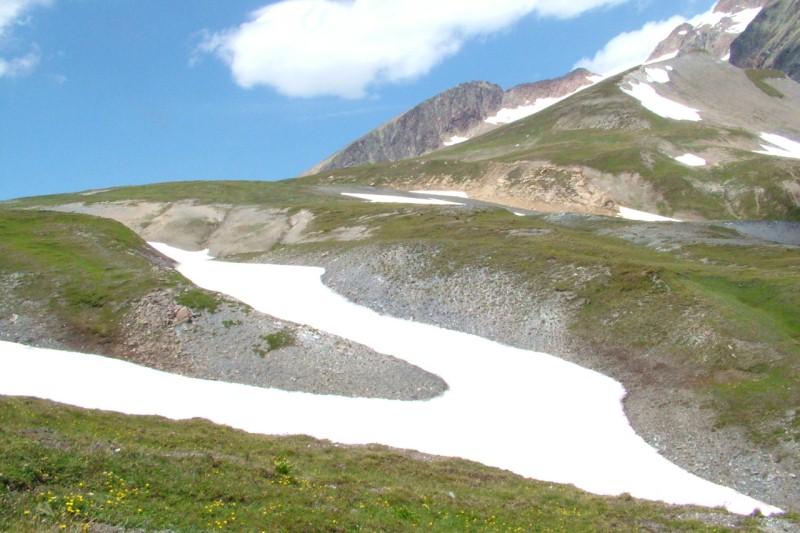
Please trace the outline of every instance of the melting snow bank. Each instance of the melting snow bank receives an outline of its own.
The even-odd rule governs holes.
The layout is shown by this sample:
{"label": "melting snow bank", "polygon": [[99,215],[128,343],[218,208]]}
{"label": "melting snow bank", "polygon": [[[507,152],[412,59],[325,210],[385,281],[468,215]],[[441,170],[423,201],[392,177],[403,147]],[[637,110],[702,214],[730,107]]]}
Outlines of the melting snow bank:
{"label": "melting snow bank", "polygon": [[176,418],[202,417],[251,432],[273,434],[305,434],[351,444],[374,443],[473,460],[538,479],[572,484],[593,493],[615,495],[626,492],[637,497],[671,503],[723,506],[736,513],[747,514],[758,508],[765,514],[777,513],[778,509],[688,473],[662,457],[633,432],[622,409],[623,387],[613,379],[546,354],[511,348],[475,336],[380,315],[346,300],[321,284],[322,268],[215,262],[204,252],[186,252],[155,243],[155,248],[179,262],[179,271],[199,286],[233,296],[266,313],[323,330],[404,359],[443,377],[451,387],[443,396],[426,402],[414,402],[322,396],[186,378],[99,356],[32,348],[0,342],[0,394],[35,396],[91,408],[100,408],[135,414],[155,414]]}
{"label": "melting snow bank", "polygon": [[706,165],[706,160],[696,155],[688,153],[674,158],[677,161],[689,166],[697,166],[697,167]]}
{"label": "melting snow bank", "polygon": [[603,76],[594,75],[585,77],[589,84],[580,87],[576,90],[560,97],[544,97],[535,99],[532,104],[520,106],[515,108],[502,108],[493,116],[486,118],[484,122],[494,125],[501,125],[511,123],[530,116],[550,107],[555,104],[605,79]]}
{"label": "melting snow bank", "polygon": [[457,136],[451,136],[450,140],[443,142],[444,146],[451,146],[465,142],[469,140],[469,137]]}
{"label": "melting snow bank", "polygon": [[415,190],[409,192],[419,194],[427,194],[439,196],[448,196],[467,199],[470,198],[466,192],[460,191],[426,190]]}
{"label": "melting snow bank", "polygon": [[670,80],[668,71],[663,69],[657,68],[645,68],[645,72],[649,81],[659,83],[668,83]]}
{"label": "melting snow bank", "polygon": [[630,88],[621,87],[622,91],[640,101],[643,106],[654,113],[663,117],[677,120],[700,121],[701,117],[696,109],[690,108],[684,105],[670,100],[659,95],[652,86],[645,83],[635,82],[630,82]]}
{"label": "melting snow bank", "polygon": [[629,220],[659,222],[680,222],[680,220],[666,217],[646,212],[640,211],[625,207],[619,206],[619,217]]}
{"label": "melting snow bank", "polygon": [[763,133],[759,134],[762,140],[769,144],[762,144],[763,150],[754,152],[756,153],[774,156],[800,159],[800,143],[791,140],[776,134]]}
{"label": "melting snow bank", "polygon": [[464,205],[460,203],[439,199],[427,198],[417,198],[411,197],[376,194],[350,193],[341,193],[342,195],[367,200],[374,203],[402,203],[411,204],[434,205]]}

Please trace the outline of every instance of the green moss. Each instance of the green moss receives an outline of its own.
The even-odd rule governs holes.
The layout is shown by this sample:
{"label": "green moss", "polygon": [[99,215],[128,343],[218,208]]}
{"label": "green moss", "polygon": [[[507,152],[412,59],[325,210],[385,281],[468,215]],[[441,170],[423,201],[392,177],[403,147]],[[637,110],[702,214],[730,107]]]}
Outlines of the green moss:
{"label": "green moss", "polygon": [[196,311],[207,311],[213,313],[218,310],[220,303],[220,299],[218,295],[214,293],[200,289],[188,289],[179,295],[176,300],[180,304]]}
{"label": "green moss", "polygon": [[767,95],[772,97],[783,98],[783,94],[772,86],[767,83],[766,80],[773,79],[783,79],[787,77],[783,72],[773,69],[747,69],[746,72],[747,77],[752,81],[754,85]]}
{"label": "green moss", "polygon": [[69,338],[75,333],[82,342],[101,345],[116,337],[120,331],[122,319],[129,302],[140,298],[158,286],[178,283],[180,277],[170,272],[155,272],[147,258],[150,253],[146,244],[132,232],[120,224],[112,221],[89,216],[47,212],[9,210],[0,208],[0,275],[12,273],[20,277],[10,294],[18,301],[27,301],[42,305],[59,321],[68,327],[60,334]]}
{"label": "green moss", "polygon": [[295,344],[296,340],[291,331],[285,330],[262,336],[263,340],[267,342],[270,351],[293,345]]}

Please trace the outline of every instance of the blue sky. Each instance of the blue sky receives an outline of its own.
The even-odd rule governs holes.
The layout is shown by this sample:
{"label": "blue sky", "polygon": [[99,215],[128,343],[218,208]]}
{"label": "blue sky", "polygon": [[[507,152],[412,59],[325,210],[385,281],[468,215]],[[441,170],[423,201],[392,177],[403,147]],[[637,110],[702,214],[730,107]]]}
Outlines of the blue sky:
{"label": "blue sky", "polygon": [[[433,95],[465,81],[488,80],[504,87],[563,75],[579,63],[607,70],[625,61],[626,50],[649,46],[655,26],[639,32],[648,22],[664,21],[676,15],[687,18],[709,10],[714,1],[566,0],[295,0],[275,2],[241,0],[0,0],[0,199],[163,181],[229,179],[272,180],[293,177],[368,131]],[[632,33],[608,47],[602,58],[595,55],[624,31]],[[680,20],[672,19],[659,30],[673,26]]]}

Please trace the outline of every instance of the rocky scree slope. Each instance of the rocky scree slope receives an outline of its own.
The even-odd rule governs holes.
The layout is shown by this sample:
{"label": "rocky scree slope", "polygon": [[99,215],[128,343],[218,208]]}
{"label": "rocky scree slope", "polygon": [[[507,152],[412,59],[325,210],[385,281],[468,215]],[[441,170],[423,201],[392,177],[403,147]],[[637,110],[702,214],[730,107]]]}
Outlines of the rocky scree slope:
{"label": "rocky scree slope", "polygon": [[[314,393],[412,400],[434,398],[448,388],[441,378],[396,358],[377,353],[365,346],[299,325],[274,319],[233,301],[197,289],[174,271],[172,262],[159,254],[119,223],[80,214],[0,210],[0,339],[27,345],[100,354],[187,376]],[[188,230],[202,220],[200,215],[225,209],[208,206],[192,211],[180,203],[170,220],[182,222],[169,225],[170,241],[176,245],[195,242],[197,235]],[[268,231],[275,221],[269,210],[260,211],[259,226]],[[126,213],[115,205],[97,211],[104,215]],[[258,252],[258,240],[245,243]]]}

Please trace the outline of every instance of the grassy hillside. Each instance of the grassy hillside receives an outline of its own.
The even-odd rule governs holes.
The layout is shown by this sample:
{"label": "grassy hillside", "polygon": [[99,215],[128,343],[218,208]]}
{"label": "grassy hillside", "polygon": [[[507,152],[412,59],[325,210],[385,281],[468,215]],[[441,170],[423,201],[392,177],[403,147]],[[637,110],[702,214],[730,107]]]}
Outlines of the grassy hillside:
{"label": "grassy hillside", "polygon": [[[718,428],[738,428],[758,450],[781,455],[782,466],[794,472],[800,459],[793,451],[800,440],[800,419],[790,406],[800,405],[800,269],[800,248],[747,242],[725,226],[651,225],[599,217],[575,219],[543,216],[517,217],[503,210],[370,204],[325,193],[298,183],[210,183],[198,182],[113,190],[88,196],[70,195],[24,201],[53,205],[85,198],[97,201],[125,199],[163,201],[180,190],[180,198],[310,209],[314,214],[309,231],[323,236],[347,225],[371,229],[354,241],[327,241],[280,245],[275,251],[310,260],[405,244],[429,250],[419,275],[442,278],[473,269],[507,273],[532,299],[549,294],[570,294],[574,305],[566,318],[569,344],[564,349],[595,353],[596,367],[649,386],[668,401],[675,390],[687,390],[712,413]],[[5,456],[0,465],[0,495],[10,501],[3,516],[11,530],[36,530],[40,521],[56,528],[74,513],[65,510],[70,497],[104,494],[92,500],[92,520],[160,528],[195,530],[207,516],[223,519],[237,506],[248,504],[236,521],[255,520],[272,502],[255,496],[270,487],[279,490],[284,474],[296,477],[288,486],[298,492],[281,496],[281,508],[292,508],[279,524],[295,524],[312,497],[299,488],[340,483],[321,467],[338,448],[290,439],[260,456],[255,451],[264,441],[219,453],[218,435],[207,426],[195,433],[193,422],[173,427],[148,444],[126,437],[106,436],[112,426],[166,427],[170,424],[96,415],[109,425],[100,431],[94,416],[67,410],[55,417],[42,414],[56,407],[21,408],[15,399],[0,432]],[[140,239],[119,224],[91,217],[5,208],[0,213],[0,274],[13,299],[3,300],[7,314],[13,302],[37,302],[43,320],[54,316],[53,328],[67,323],[65,344],[92,351],[114,341],[127,303],[158,286],[191,287],[180,276],[162,267],[153,268],[154,257]],[[529,510],[508,495],[531,483],[517,479],[511,488],[495,487],[463,499],[439,498],[436,509],[421,497],[449,493],[450,478],[432,488],[416,478],[410,488],[393,465],[374,483],[374,450],[349,450],[352,492],[335,491],[308,528],[317,529],[335,519],[330,530],[353,529],[358,522],[368,529],[413,529],[431,521],[441,530],[464,530],[463,515],[491,530],[525,530],[547,505],[537,504]],[[639,513],[671,520],[656,507],[624,502],[572,496],[555,505],[551,521],[533,522],[554,530],[640,528]],[[165,485],[153,501],[143,497],[123,513],[102,506],[112,488],[102,481],[110,470],[138,488],[154,479],[182,481],[177,485]],[[214,484],[186,491],[207,473],[194,463],[215,462],[220,454],[232,469],[225,479],[247,480],[247,503],[232,494],[237,485]],[[388,485],[404,496],[381,511],[362,486]],[[242,469],[250,456],[267,465],[253,481]],[[44,457],[58,457],[58,469],[37,474]],[[68,430],[66,421],[84,419],[66,439],[51,436]],[[430,474],[431,463],[410,462],[409,469]],[[361,504],[374,507],[368,514],[343,512]],[[320,453],[305,466],[293,455],[310,453]],[[648,246],[630,235],[661,236]],[[41,502],[48,490],[59,497],[47,506]],[[457,476],[485,480],[488,474],[469,473]],[[130,457],[112,453],[117,448],[136,451]],[[97,442],[114,442],[113,451],[101,447]],[[379,465],[400,460],[390,453]],[[189,501],[203,503],[190,513]],[[489,472],[469,465],[468,472]],[[287,455],[292,466],[279,466]],[[484,489],[461,479],[472,490]]]}
{"label": "grassy hillside", "polygon": [[609,498],[588,495],[574,488],[529,480],[462,460],[431,457],[374,446],[347,447],[305,437],[271,437],[251,435],[198,420],[175,422],[153,417],[134,417],[76,409],[40,400],[0,398],[0,529],[7,531],[110,531],[104,524],[139,530],[202,531],[626,531],[654,530],[683,531],[722,531],[721,523],[742,530],[757,530],[760,520],[729,516],[722,512],[675,507],[637,501],[629,497]]}
{"label": "grassy hillside", "polygon": [[6,294],[2,306],[9,313],[14,311],[14,303],[24,302],[33,320],[53,321],[59,327],[54,336],[65,345],[97,350],[118,340],[122,320],[128,303],[143,296],[157,286],[178,284],[180,276],[165,268],[159,272],[153,268],[154,254],[136,234],[116,222],[92,217],[68,214],[0,209],[0,282]]}
{"label": "grassy hillside", "polygon": [[[304,179],[308,183],[341,183],[410,188],[437,182],[472,188],[478,196],[495,187],[497,179],[506,180],[505,186],[522,197],[545,197],[554,189],[568,187],[572,169],[584,167],[609,176],[598,186],[607,188],[622,204],[646,202],[632,207],[658,211],[665,216],[680,212],[711,220],[735,218],[800,220],[800,208],[784,183],[795,183],[800,170],[800,162],[752,153],[742,147],[757,146],[755,133],[710,122],[689,122],[666,119],[651,112],[620,90],[621,75],[593,86],[537,114],[502,127],[463,143],[439,150],[420,158],[330,171]],[[686,166],[673,159],[677,154],[707,152],[720,159],[712,166],[699,168]],[[534,162],[528,176],[517,165],[522,162]],[[643,180],[632,185],[622,177],[632,173]],[[758,72],[750,75],[755,83],[762,82],[766,74]],[[558,168],[541,171],[544,161]],[[498,174],[497,165],[505,165],[505,171]]]}

